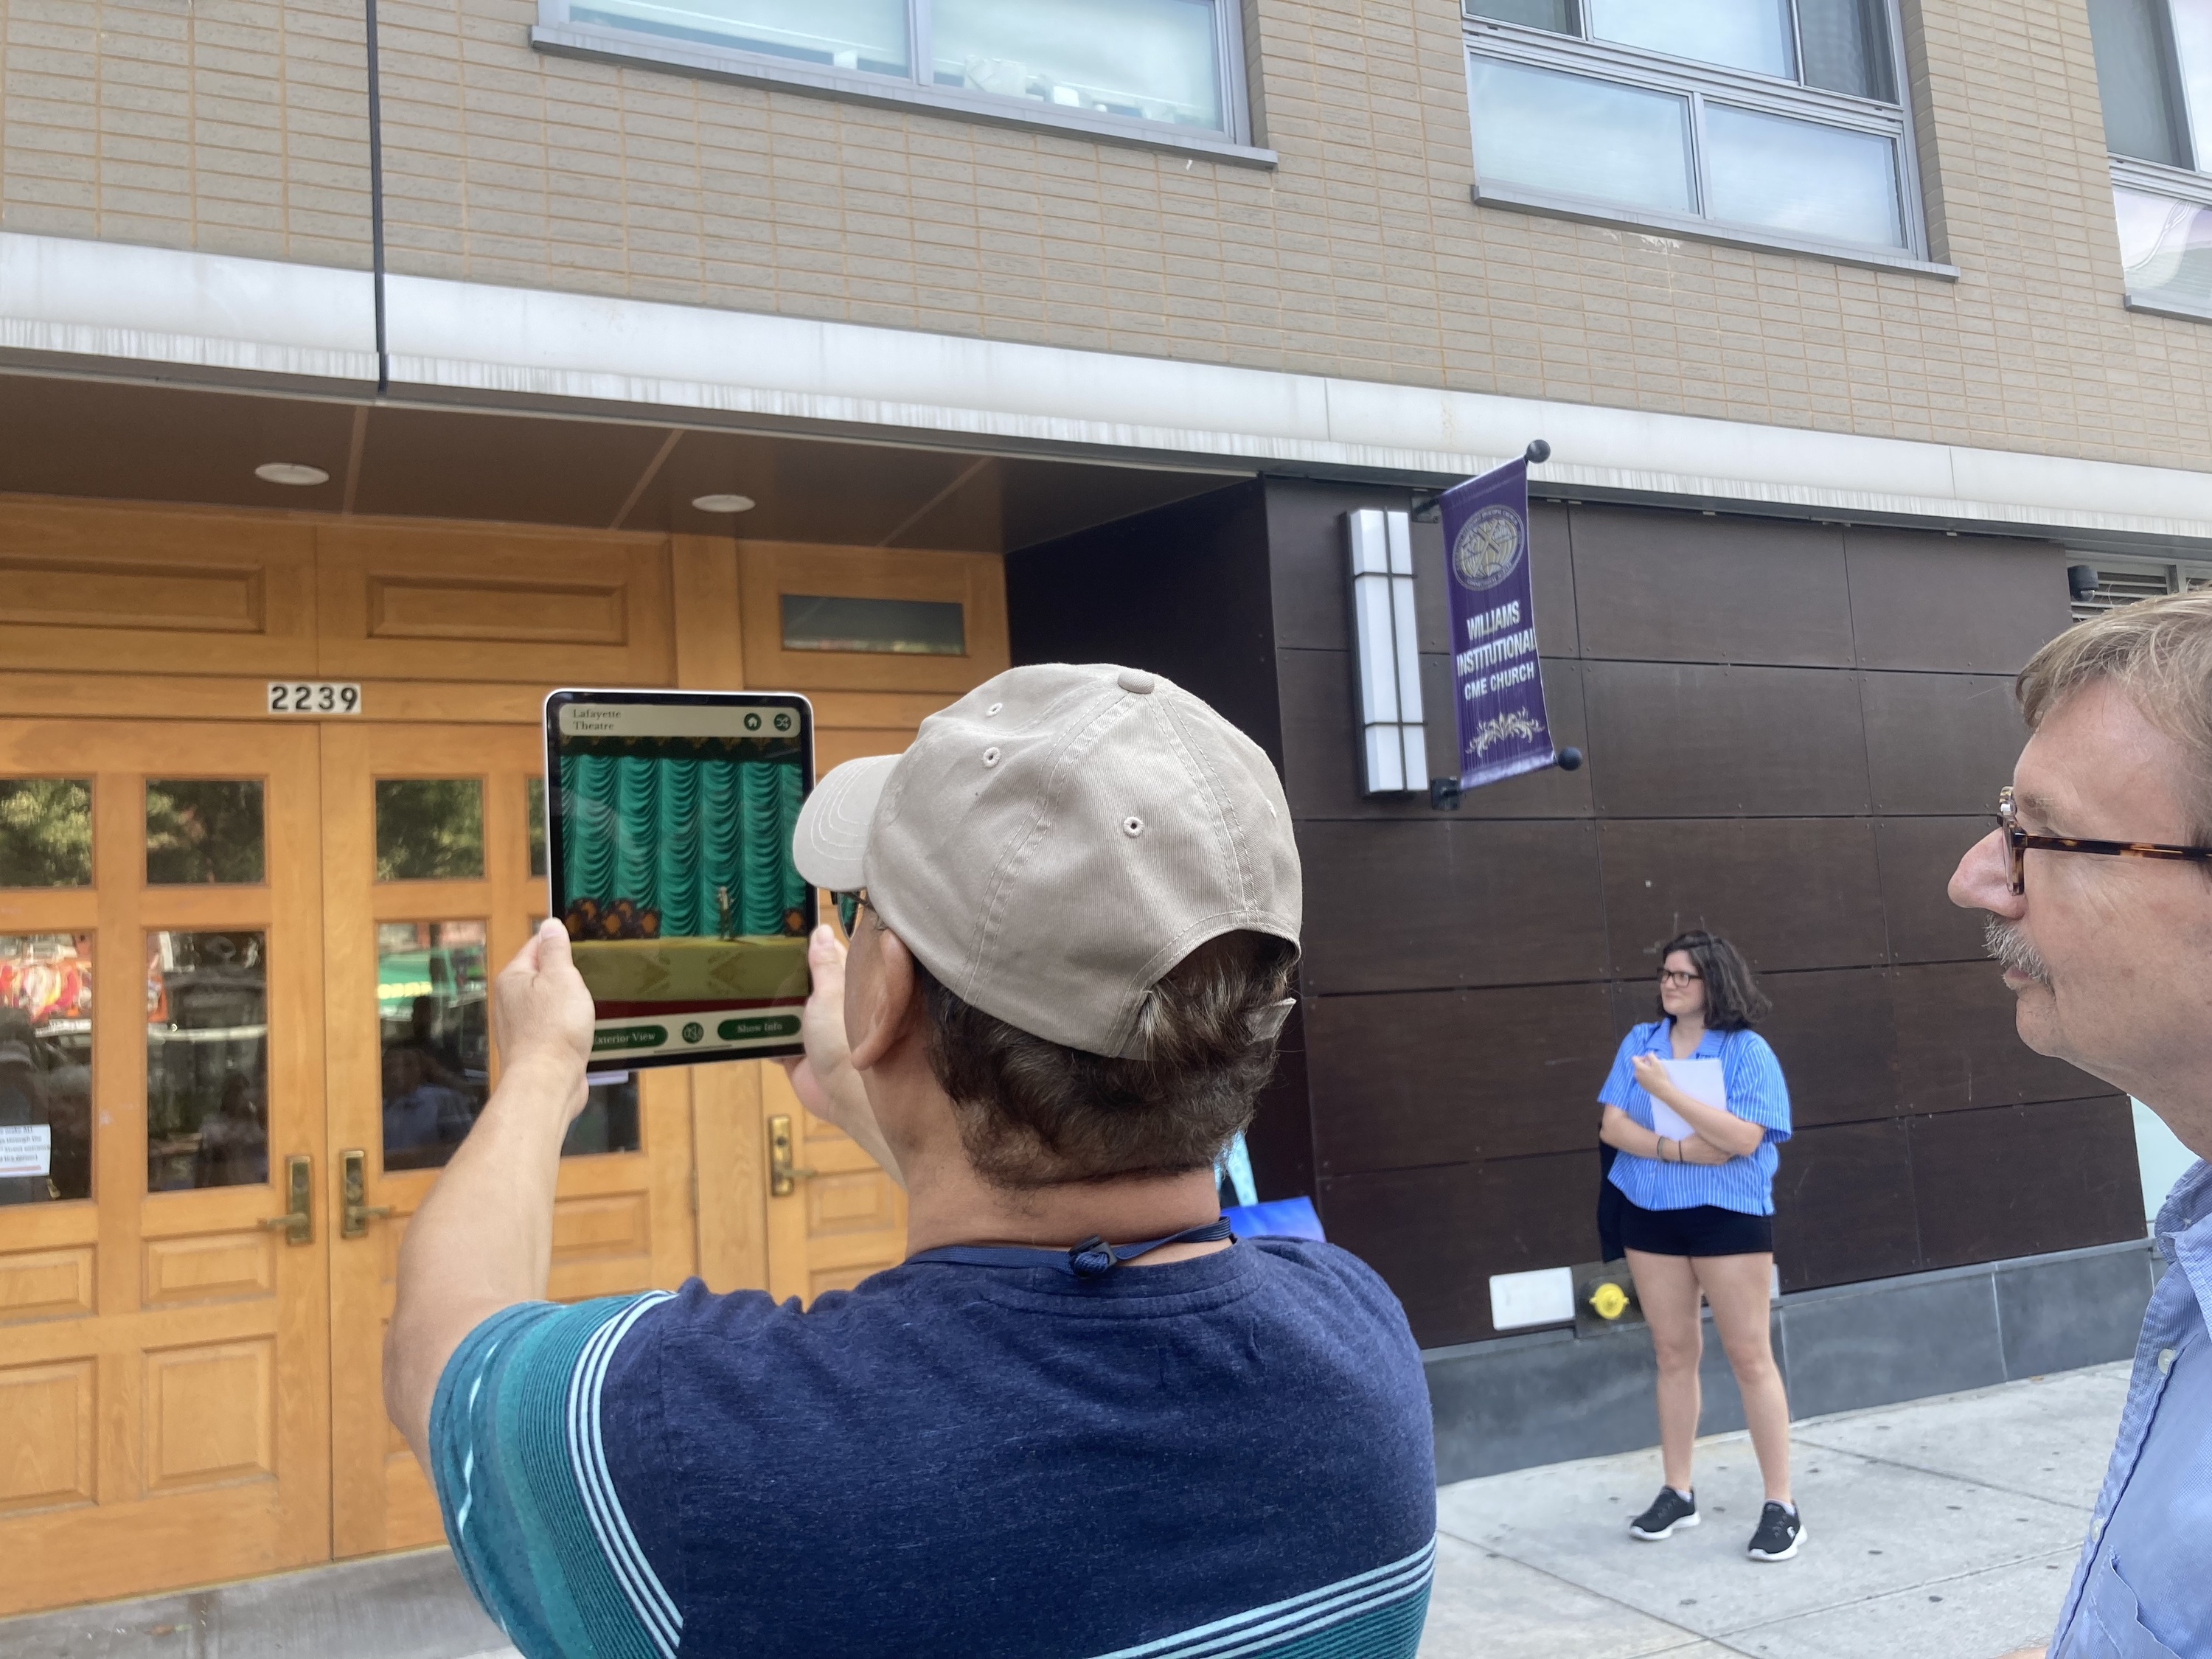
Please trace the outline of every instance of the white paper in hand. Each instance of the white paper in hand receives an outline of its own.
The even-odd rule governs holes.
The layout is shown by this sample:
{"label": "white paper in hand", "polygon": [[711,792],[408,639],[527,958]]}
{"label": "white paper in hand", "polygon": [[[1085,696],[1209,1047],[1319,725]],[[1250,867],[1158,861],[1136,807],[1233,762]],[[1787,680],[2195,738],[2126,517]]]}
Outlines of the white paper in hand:
{"label": "white paper in hand", "polygon": [[[1664,1060],[1661,1060],[1674,1088],[1698,1102],[1724,1110],[1728,1109],[1723,1065],[1719,1059]],[[1698,1133],[1677,1112],[1654,1096],[1651,1102],[1654,1131],[1662,1138],[1680,1140]]]}

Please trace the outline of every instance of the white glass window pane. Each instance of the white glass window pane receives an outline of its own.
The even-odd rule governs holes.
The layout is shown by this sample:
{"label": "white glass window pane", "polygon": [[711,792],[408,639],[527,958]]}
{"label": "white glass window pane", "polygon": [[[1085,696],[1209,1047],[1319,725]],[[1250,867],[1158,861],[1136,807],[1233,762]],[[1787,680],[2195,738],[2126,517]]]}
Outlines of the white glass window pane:
{"label": "white glass window pane", "polygon": [[1683,58],[1748,70],[1790,80],[1796,74],[1788,0],[1584,0],[1589,38],[1613,41]]}
{"label": "white glass window pane", "polygon": [[1717,219],[1766,227],[1824,240],[1904,246],[1893,140],[1884,136],[1707,103],[1705,110],[1711,216]]}
{"label": "white glass window pane", "polygon": [[2196,166],[2200,170],[2212,170],[2212,0],[2172,0],[2172,29],[2194,144]]}
{"label": "white glass window pane", "polygon": [[1478,174],[1484,180],[1679,213],[1695,211],[1690,161],[1688,102],[1685,98],[1478,56],[1472,60],[1472,112]]}
{"label": "white glass window pane", "polygon": [[1217,27],[1213,0],[936,0],[932,8],[932,67],[935,82],[1091,112],[1224,131]]}
{"label": "white glass window pane", "polygon": [[2180,87],[2173,74],[2163,15],[2167,0],[2088,0],[2087,11],[2108,149],[2115,154],[2177,166],[2189,166],[2185,119],[2177,106]]}
{"label": "white glass window pane", "polygon": [[2212,208],[2127,190],[2114,190],[2114,199],[2127,295],[2138,301],[2173,305],[2185,309],[2212,313]]}
{"label": "white glass window pane", "polygon": [[568,14],[574,21],[594,22],[689,40],[704,42],[826,66],[905,76],[910,72],[906,0],[572,0]]}
{"label": "white glass window pane", "polygon": [[1571,0],[1472,0],[1467,9],[1475,16],[1518,23],[1563,33],[1576,33]]}
{"label": "white glass window pane", "polygon": [[1885,0],[1798,0],[1798,38],[1802,55],[1802,78],[1806,84],[1886,102],[1896,102]]}

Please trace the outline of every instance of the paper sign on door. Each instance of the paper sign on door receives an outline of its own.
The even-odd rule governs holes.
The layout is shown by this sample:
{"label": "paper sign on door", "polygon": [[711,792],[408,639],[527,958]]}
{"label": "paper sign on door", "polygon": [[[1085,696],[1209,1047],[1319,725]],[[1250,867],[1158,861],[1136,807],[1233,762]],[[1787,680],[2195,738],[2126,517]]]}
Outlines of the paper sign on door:
{"label": "paper sign on door", "polygon": [[[1695,1100],[1726,1111],[1726,1091],[1722,1061],[1718,1059],[1667,1060],[1662,1061],[1674,1088]],[[1662,1138],[1681,1140],[1697,1133],[1675,1110],[1655,1097],[1651,1101],[1654,1131]]]}
{"label": "paper sign on door", "polygon": [[0,1125],[0,1177],[44,1177],[51,1174],[51,1127],[44,1124],[32,1125]]}

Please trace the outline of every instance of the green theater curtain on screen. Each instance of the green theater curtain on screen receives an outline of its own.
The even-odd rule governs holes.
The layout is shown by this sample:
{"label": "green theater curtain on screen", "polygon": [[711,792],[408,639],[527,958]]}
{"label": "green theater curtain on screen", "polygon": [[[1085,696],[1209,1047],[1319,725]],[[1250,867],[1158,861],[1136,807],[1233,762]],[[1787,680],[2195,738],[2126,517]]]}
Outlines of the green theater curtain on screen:
{"label": "green theater curtain on screen", "polygon": [[736,933],[781,935],[787,914],[801,908],[804,882],[789,866],[787,853],[802,798],[799,768],[785,762],[572,754],[561,760],[561,784],[566,805],[567,880],[563,908],[586,898],[605,910],[627,899],[641,915],[657,913],[659,937],[714,936],[721,930],[715,890],[726,889]]}

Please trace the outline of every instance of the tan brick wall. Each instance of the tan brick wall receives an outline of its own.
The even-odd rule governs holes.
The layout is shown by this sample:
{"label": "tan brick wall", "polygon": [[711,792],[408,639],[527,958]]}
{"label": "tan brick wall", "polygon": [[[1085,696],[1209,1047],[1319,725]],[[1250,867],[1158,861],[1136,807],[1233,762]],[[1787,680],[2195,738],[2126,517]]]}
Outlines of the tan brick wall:
{"label": "tan brick wall", "polygon": [[[383,0],[387,222],[392,269],[984,336],[2036,451],[2206,466],[2212,327],[2125,312],[2083,0],[1905,0],[1912,91],[1936,253],[1963,269],[1957,283],[1474,208],[1459,20],[1444,0],[1256,0],[1257,106],[1283,166],[1275,173],[532,52],[532,0]],[[6,58],[0,97],[0,223],[15,229],[181,245],[351,265],[367,262],[360,11],[352,4],[0,0]]]}
{"label": "tan brick wall", "polygon": [[7,0],[0,5],[0,228],[38,234],[97,238],[356,267],[368,265],[369,206],[362,10],[346,0]]}

